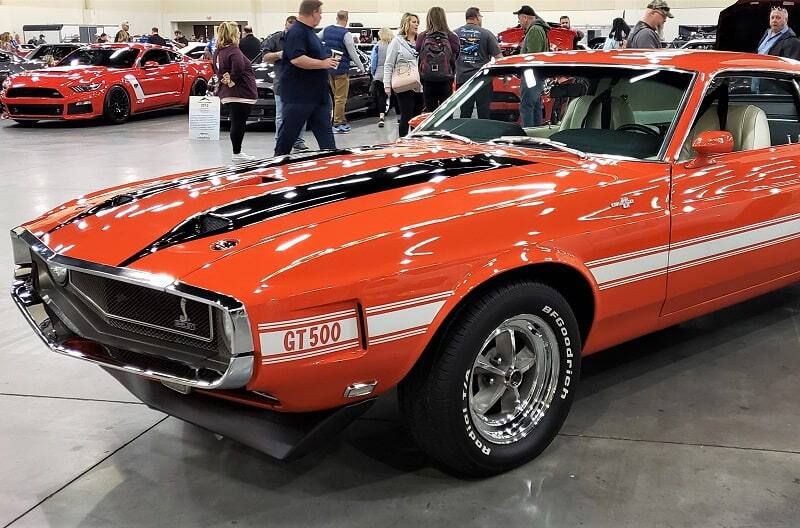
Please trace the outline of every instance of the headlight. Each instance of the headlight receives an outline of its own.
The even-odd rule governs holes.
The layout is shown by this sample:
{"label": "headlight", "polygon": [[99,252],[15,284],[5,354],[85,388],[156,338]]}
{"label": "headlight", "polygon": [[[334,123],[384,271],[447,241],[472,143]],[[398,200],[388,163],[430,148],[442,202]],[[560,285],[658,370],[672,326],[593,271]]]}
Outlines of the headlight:
{"label": "headlight", "polygon": [[92,83],[94,84],[78,85],[69,87],[75,92],[80,93],[94,91],[100,87],[100,83]]}
{"label": "headlight", "polygon": [[58,284],[62,285],[66,284],[68,273],[67,268],[52,264],[48,266],[52,277]]}

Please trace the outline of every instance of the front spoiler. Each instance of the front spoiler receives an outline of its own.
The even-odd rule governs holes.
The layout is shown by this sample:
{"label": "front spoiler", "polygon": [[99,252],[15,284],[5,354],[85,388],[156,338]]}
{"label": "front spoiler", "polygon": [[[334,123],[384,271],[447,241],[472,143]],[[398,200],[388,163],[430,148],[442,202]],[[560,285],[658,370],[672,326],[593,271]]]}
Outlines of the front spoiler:
{"label": "front spoiler", "polygon": [[278,459],[287,460],[297,459],[327,443],[335,435],[370,408],[375,399],[363,401],[334,410],[309,413],[282,413],[235,403],[194,391],[189,394],[182,394],[159,383],[137,375],[103,367],[135,396],[150,407],[231,439]]}

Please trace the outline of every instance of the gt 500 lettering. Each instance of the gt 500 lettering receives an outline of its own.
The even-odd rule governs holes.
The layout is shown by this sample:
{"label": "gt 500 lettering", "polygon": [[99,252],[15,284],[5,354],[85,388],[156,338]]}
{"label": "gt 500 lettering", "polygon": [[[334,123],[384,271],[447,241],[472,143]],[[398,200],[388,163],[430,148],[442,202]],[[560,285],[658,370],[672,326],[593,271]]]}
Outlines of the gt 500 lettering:
{"label": "gt 500 lettering", "polygon": [[340,322],[331,323],[285,331],[283,342],[284,350],[288,352],[336,343],[340,342],[342,335],[342,327]]}
{"label": "gt 500 lettering", "polygon": [[358,348],[359,344],[358,326],[355,312],[348,311],[308,318],[274,323],[266,323],[259,325],[261,352],[264,363],[268,363],[299,359],[334,352]]}

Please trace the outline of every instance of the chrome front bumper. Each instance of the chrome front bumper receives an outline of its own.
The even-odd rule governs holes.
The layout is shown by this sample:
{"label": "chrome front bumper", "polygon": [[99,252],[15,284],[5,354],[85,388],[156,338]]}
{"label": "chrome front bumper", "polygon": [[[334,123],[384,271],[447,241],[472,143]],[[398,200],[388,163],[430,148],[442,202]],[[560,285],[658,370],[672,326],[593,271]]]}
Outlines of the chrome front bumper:
{"label": "chrome front bumper", "polygon": [[[245,307],[236,299],[181,283],[173,278],[139,271],[96,264],[56,254],[34,235],[23,228],[15,228],[11,234],[16,269],[11,294],[13,300],[37,334],[52,351],[140,376],[174,384],[205,389],[232,389],[244,387],[252,377],[254,361],[252,333]],[[79,334],[82,321],[72,321],[45,295],[41,297],[34,286],[33,273],[33,254],[47,264],[149,288],[210,305],[222,315],[230,352],[224,369],[208,369],[200,359],[196,362],[182,361],[161,355],[120,350],[119,344],[112,344],[99,339],[89,340]]]}

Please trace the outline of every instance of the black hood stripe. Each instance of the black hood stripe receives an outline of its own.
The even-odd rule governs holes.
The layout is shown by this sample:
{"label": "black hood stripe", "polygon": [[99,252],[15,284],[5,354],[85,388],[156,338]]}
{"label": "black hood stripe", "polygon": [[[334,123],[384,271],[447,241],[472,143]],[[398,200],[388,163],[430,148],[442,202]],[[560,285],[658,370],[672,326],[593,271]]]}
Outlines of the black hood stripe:
{"label": "black hood stripe", "polygon": [[339,201],[360,197],[442,179],[484,171],[531,164],[535,162],[514,158],[480,154],[479,155],[412,162],[374,170],[358,172],[336,178],[280,189],[220,206],[191,217],[145,248],[122,262],[120,266],[124,267],[159,250],[178,244],[216,235],[241,228],[276,217]]}
{"label": "black hood stripe", "polygon": [[[67,225],[78,222],[102,211],[142,199],[183,186],[206,182],[213,178],[223,178],[242,174],[257,170],[287,165],[291,163],[311,161],[335,156],[353,154],[353,150],[328,150],[282,156],[265,160],[259,160],[241,164],[217,170],[205,172],[184,178],[158,183],[131,193],[122,193],[106,200],[53,227],[48,233],[52,233]],[[370,150],[371,148],[359,148],[360,152]]]}

